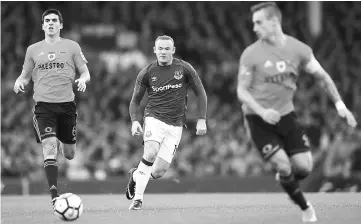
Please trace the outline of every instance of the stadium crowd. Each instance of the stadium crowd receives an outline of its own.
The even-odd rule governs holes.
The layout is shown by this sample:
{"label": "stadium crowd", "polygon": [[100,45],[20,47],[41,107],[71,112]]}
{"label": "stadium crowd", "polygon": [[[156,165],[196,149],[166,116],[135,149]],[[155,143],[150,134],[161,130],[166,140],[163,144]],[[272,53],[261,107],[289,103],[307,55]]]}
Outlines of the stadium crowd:
{"label": "stadium crowd", "polygon": [[[85,179],[93,177],[100,179],[116,175],[123,175],[137,163],[142,153],[141,139],[131,136],[128,108],[136,76],[140,69],[155,58],[152,49],[156,36],[166,34],[175,38],[176,56],[193,64],[201,77],[208,95],[208,134],[200,138],[195,135],[195,122],[198,114],[196,97],[190,91],[188,105],[188,129],[184,131],[180,147],[171,168],[166,175],[170,177],[189,175],[197,176],[218,175],[260,175],[270,171],[270,166],[264,166],[252,144],[248,139],[243,124],[241,106],[236,97],[236,88],[239,56],[244,49],[255,40],[249,13],[251,2],[69,2],[65,4],[46,2],[12,3],[2,3],[1,14],[2,19],[1,78],[1,171],[3,176],[28,176],[32,179],[43,179],[41,148],[35,141],[32,124],[32,108],[34,103],[30,86],[25,94],[17,95],[12,90],[16,77],[20,74],[27,46],[43,39],[40,24],[41,13],[47,8],[58,8],[64,15],[63,37],[78,41],[89,62],[88,66],[92,77],[85,93],[75,93],[78,109],[77,152],[74,160],[70,162],[60,159],[59,171],[62,176],[73,179]],[[361,14],[361,5],[354,2],[323,2],[323,29],[318,37],[311,35],[308,25],[307,5],[303,2],[283,2],[279,4],[284,16],[283,26],[286,33],[294,36],[312,47],[317,58],[333,78],[347,105],[356,116],[360,116],[361,106],[357,99],[361,96],[359,73],[361,62],[361,26],[355,15]],[[341,144],[352,152],[360,145],[360,128],[350,132],[345,121],[339,118],[333,104],[311,76],[303,73],[299,81],[299,90],[295,98],[296,111],[311,139],[316,162],[324,160],[331,148],[337,148]],[[348,160],[353,157],[348,153]]]}

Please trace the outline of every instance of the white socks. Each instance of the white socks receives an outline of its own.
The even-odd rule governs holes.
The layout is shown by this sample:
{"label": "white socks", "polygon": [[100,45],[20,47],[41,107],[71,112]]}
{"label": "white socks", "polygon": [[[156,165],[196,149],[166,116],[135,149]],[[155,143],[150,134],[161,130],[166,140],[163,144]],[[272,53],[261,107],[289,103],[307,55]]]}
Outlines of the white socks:
{"label": "white socks", "polygon": [[133,173],[133,178],[136,183],[135,194],[134,200],[143,200],[143,196],[147,185],[151,175],[152,167],[145,164],[141,161],[138,166],[137,170]]}

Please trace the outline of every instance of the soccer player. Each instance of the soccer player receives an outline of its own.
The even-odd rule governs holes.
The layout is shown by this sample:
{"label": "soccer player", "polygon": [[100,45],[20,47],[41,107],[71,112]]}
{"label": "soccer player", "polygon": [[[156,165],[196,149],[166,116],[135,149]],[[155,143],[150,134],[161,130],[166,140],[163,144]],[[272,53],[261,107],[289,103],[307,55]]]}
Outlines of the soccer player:
{"label": "soccer player", "polygon": [[43,155],[44,159],[44,167],[50,190],[53,205],[59,195],[57,183],[58,179],[58,175],[57,152],[59,147],[66,159],[70,160],[74,158],[76,147],[76,121],[77,115],[72,82],[74,81],[77,68],[80,74],[80,78],[75,81],[77,84],[77,90],[84,92],[86,89],[86,83],[90,81],[90,75],[86,64],[87,60],[84,56],[78,43],[74,41],[60,37],[60,32],[63,27],[63,18],[61,13],[55,9],[48,9],[42,15],[42,28],[45,34],[45,39],[28,47],[26,53],[22,71],[20,76],[15,80],[14,90],[17,94],[25,91],[25,87],[29,82],[32,77],[34,84],[34,92],[33,96],[35,103],[33,121],[37,142],[42,144]]}
{"label": "soccer player", "polygon": [[189,85],[198,97],[199,105],[199,117],[196,127],[196,135],[205,135],[207,130],[206,123],[207,97],[201,81],[195,69],[188,63],[184,61],[173,57],[175,50],[174,42],[172,38],[164,35],[159,37],[155,40],[154,53],[156,54],[157,60],[153,62],[140,71],[137,77],[132,98],[130,104],[129,110],[132,123],[132,135],[140,135],[143,131],[142,126],[140,124],[141,118],[138,111],[145,91],[147,91],[149,98],[144,114],[144,134],[143,132],[144,152],[143,157],[137,168],[130,169],[129,174],[129,182],[126,189],[126,196],[128,200],[134,199],[129,208],[131,210],[137,210],[141,208],[143,200],[143,195],[149,180],[162,177],[169,167],[175,154],[181,139],[182,131],[186,119],[187,99],[187,89]]}
{"label": "soccer player", "polygon": [[284,34],[282,30],[282,13],[274,2],[258,3],[252,7],[254,30],[259,39],[245,49],[240,58],[237,93],[239,99],[243,104],[242,108],[245,115],[245,122],[252,139],[264,160],[269,161],[277,173],[276,178],[289,196],[302,210],[302,221],[307,222],[313,222],[317,220],[314,208],[306,199],[300,188],[299,182],[310,174],[313,164],[308,139],[301,127],[297,122],[293,102],[293,97],[296,90],[296,83],[301,69],[313,75],[322,85],[335,104],[338,113],[341,117],[345,118],[350,126],[355,127],[357,123],[354,117],[344,104],[332,79],[315,58],[310,47],[291,36]]}

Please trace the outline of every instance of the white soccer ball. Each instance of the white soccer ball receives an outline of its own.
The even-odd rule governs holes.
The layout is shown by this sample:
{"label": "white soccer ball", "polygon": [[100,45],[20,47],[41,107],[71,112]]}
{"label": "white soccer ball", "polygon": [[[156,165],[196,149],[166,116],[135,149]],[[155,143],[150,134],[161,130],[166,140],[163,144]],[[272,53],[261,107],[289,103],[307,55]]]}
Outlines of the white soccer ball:
{"label": "white soccer ball", "polygon": [[66,193],[59,196],[54,205],[54,214],[59,218],[62,220],[67,221],[73,221],[77,219],[82,215],[83,211],[83,204],[81,199],[78,195],[71,193]]}

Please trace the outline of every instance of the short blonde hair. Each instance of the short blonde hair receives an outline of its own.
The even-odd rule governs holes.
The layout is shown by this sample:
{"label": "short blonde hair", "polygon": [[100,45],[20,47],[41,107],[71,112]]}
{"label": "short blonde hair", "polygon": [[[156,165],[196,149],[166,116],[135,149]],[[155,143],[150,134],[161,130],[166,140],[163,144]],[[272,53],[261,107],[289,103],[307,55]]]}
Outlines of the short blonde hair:
{"label": "short blonde hair", "polygon": [[174,41],[172,37],[165,35],[161,35],[163,36],[158,36],[156,40],[155,41],[155,45],[157,41],[160,40],[171,40],[171,41],[173,44],[174,46]]}

